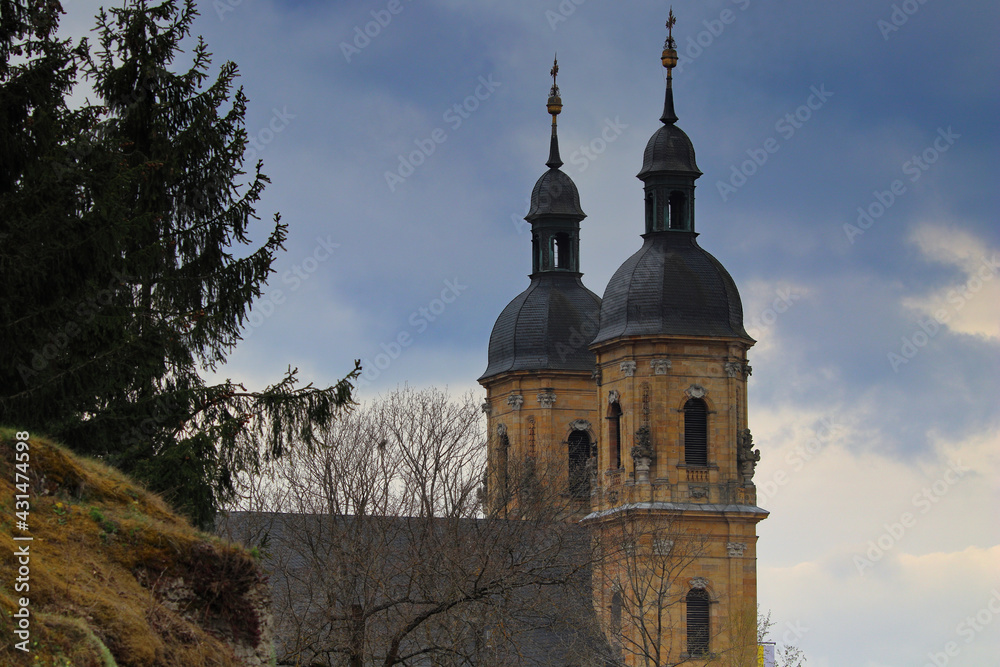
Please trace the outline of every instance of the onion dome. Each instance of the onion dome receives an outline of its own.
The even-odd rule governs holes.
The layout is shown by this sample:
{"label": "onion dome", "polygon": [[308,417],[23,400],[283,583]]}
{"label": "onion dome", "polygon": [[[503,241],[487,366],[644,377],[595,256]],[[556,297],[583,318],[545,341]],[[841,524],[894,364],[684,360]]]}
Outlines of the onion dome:
{"label": "onion dome", "polygon": [[676,124],[672,86],[672,69],[678,61],[671,29],[676,22],[671,9],[667,23],[668,35],[661,58],[667,74],[664,110],[660,119],[663,124],[651,137],[644,152],[642,169],[638,176],[644,183],[646,221],[643,246],[618,269],[609,283],[602,302],[600,329],[594,340],[595,344],[621,337],[663,335],[730,337],[751,340],[744,328],[742,305],[735,283],[722,264],[697,244],[695,231],[694,198],[695,180],[702,174],[696,165],[694,148],[689,138]]}
{"label": "onion dome", "polygon": [[602,304],[600,329],[593,342],[598,343],[615,338],[631,336],[666,335],[728,337],[750,339],[743,326],[743,309],[735,282],[720,262],[698,245],[693,232],[664,232],[644,235],[645,241],[642,247],[617,270],[606,288]]}
{"label": "onion dome", "polygon": [[532,271],[528,288],[506,306],[494,325],[489,344],[488,367],[481,380],[506,372],[532,370],[561,370],[592,371],[595,367],[595,357],[588,347],[598,328],[601,299],[583,285],[579,268],[579,222],[586,217],[580,205],[578,190],[570,177],[559,169],[563,164],[559,156],[556,117],[561,111],[562,103],[556,80],[559,65],[555,62],[551,72],[553,82],[547,104],[548,111],[552,116],[552,130],[547,171],[537,181],[532,192],[530,209],[525,218],[532,226]]}
{"label": "onion dome", "polygon": [[528,370],[568,370],[591,371],[595,368],[595,355],[587,349],[598,328],[601,299],[583,285],[579,274],[548,273],[534,276],[528,288],[507,305],[495,323],[490,339],[488,355],[488,367],[481,380],[504,372]]}

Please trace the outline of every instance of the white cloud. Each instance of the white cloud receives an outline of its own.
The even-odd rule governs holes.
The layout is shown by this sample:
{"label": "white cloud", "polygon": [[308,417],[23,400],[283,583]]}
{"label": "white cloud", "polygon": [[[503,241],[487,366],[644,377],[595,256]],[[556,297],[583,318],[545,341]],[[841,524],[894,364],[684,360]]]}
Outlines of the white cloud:
{"label": "white cloud", "polygon": [[[963,620],[985,608],[1000,583],[1000,529],[993,514],[997,505],[996,479],[1000,476],[1000,434],[986,431],[959,443],[932,436],[933,454],[911,462],[845,446],[862,435],[864,430],[831,414],[754,409],[752,423],[763,457],[755,477],[763,506],[773,513],[759,527],[759,600],[762,608],[773,610],[776,619],[804,625],[810,629],[798,642],[809,654],[821,656],[847,655],[846,645],[864,647],[852,664],[905,666],[923,665],[928,653],[940,652],[952,641],[961,658],[950,664],[975,665],[1000,650],[1000,635],[992,631],[969,631]],[[840,661],[810,660],[810,664],[848,664]],[[836,424],[835,428],[824,431],[823,424]]]}
{"label": "white cloud", "polygon": [[903,305],[935,319],[953,331],[1000,341],[1000,252],[987,242],[968,231],[953,225],[923,223],[915,228],[909,239],[915,244],[927,259],[957,269],[963,276],[958,280],[927,294],[905,299]]}

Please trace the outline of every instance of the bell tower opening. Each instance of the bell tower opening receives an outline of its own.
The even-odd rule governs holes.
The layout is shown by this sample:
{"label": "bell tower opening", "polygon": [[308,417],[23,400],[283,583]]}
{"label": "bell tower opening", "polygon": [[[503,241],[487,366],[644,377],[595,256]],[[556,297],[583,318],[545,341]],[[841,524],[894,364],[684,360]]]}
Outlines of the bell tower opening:
{"label": "bell tower opening", "polygon": [[704,400],[697,398],[691,398],[684,405],[684,460],[687,465],[704,467],[708,465],[707,430],[707,406]]}
{"label": "bell tower opening", "polygon": [[687,651],[690,656],[695,657],[706,656],[709,652],[710,622],[710,601],[708,593],[702,589],[691,589],[686,597],[686,613]]}
{"label": "bell tower opening", "polygon": [[675,191],[670,194],[669,201],[669,228],[673,230],[688,230],[687,222],[686,197],[682,192]]}

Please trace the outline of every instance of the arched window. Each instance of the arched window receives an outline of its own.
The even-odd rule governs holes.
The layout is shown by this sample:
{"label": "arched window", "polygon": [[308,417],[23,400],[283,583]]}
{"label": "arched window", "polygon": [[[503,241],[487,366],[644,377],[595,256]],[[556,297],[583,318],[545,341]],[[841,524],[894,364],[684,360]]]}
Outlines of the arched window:
{"label": "arched window", "polygon": [[685,230],[687,227],[686,197],[684,193],[675,191],[670,194],[669,201],[670,216],[669,217],[669,229]]}
{"label": "arched window", "polygon": [[691,398],[684,405],[684,457],[686,465],[703,466],[708,466],[707,437],[707,406],[703,399],[697,398]]}
{"label": "arched window", "polygon": [[709,654],[709,636],[710,624],[709,595],[704,589],[691,589],[686,597],[687,651],[690,656],[703,656]]}
{"label": "arched window", "polygon": [[614,469],[619,469],[622,467],[621,450],[621,419],[622,411],[619,403],[616,401],[611,404],[609,410],[609,414],[607,418],[609,422],[609,465]]}
{"label": "arched window", "polygon": [[509,496],[510,492],[509,485],[509,457],[510,441],[506,431],[500,434],[497,453],[499,482],[501,498],[502,500],[501,505],[504,506],[509,502]]}
{"label": "arched window", "polygon": [[569,492],[573,498],[590,498],[590,478],[587,468],[587,463],[590,453],[590,439],[587,432],[576,430],[568,437],[568,452]]}
{"label": "arched window", "polygon": [[617,639],[621,636],[622,632],[623,600],[620,592],[616,591],[612,594],[610,616],[612,636]]}
{"label": "arched window", "polygon": [[532,245],[533,271],[536,272],[542,268],[542,262],[541,249],[539,243],[539,238],[538,234],[532,234]]}

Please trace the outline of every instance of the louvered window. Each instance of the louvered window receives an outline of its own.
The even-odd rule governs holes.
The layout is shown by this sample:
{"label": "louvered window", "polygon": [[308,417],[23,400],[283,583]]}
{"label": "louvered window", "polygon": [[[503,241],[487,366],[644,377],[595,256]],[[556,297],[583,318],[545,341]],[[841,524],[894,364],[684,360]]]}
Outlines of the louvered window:
{"label": "louvered window", "polygon": [[704,400],[694,398],[687,401],[684,407],[684,433],[685,461],[686,465],[708,466],[707,427],[707,407]]}
{"label": "louvered window", "polygon": [[710,618],[708,593],[704,590],[692,589],[686,597],[687,615],[687,644],[689,656],[705,656],[709,651],[709,634]]}
{"label": "louvered window", "polygon": [[575,498],[590,498],[590,481],[587,466],[587,462],[590,455],[590,438],[584,431],[574,431],[568,438],[568,458],[569,486],[570,494]]}

